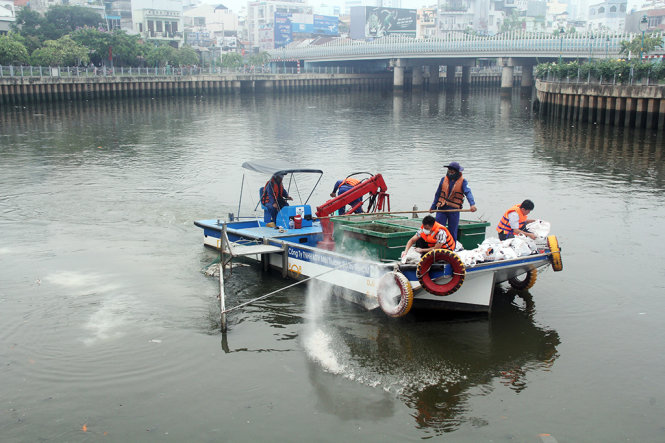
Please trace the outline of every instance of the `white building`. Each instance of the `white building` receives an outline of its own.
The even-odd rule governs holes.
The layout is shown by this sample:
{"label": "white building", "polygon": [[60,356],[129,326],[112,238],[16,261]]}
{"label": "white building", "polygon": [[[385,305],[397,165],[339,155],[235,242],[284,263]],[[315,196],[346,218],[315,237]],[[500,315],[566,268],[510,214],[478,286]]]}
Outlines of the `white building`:
{"label": "white building", "polygon": [[222,5],[202,4],[183,11],[184,25],[188,44],[200,46],[209,46],[203,41],[192,42],[190,38],[192,35],[201,36],[208,36],[212,45],[226,49],[234,49],[237,47],[238,19],[238,15]]}
{"label": "white building", "polygon": [[590,31],[601,31],[624,32],[626,18],[627,0],[608,0],[601,3],[592,4],[589,8],[589,13],[587,23],[587,29]]}
{"label": "white building", "polygon": [[284,13],[305,14],[312,14],[312,8],[302,1],[287,1],[281,0],[277,1],[267,0],[262,1],[252,2],[248,3],[246,20],[247,38],[251,47],[256,48],[260,47],[260,41],[265,38],[265,33],[274,28],[274,18],[276,12]]}
{"label": "white building", "polygon": [[9,0],[0,0],[0,35],[7,34],[15,20],[15,11],[14,2]]}
{"label": "white building", "polygon": [[497,9],[497,5],[503,7],[503,2],[497,2],[493,0],[440,0],[439,6],[438,29],[439,35],[454,31],[464,31],[471,30],[483,34],[493,35],[500,31],[505,15],[502,10]]}

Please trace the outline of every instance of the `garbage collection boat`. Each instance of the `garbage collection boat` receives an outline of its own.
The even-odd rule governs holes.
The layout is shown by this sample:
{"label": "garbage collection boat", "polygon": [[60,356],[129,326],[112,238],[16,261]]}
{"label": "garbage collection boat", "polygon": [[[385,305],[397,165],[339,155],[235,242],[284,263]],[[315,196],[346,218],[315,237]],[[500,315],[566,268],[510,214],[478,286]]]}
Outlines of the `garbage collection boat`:
{"label": "garbage collection boat", "polygon": [[[562,269],[561,255],[556,237],[549,236],[527,255],[509,259],[478,262],[466,267],[458,253],[442,249],[428,252],[416,263],[405,263],[399,258],[408,240],[415,235],[421,223],[420,218],[410,218],[402,213],[391,212],[387,187],[382,176],[368,174],[358,185],[318,206],[314,212],[308,202],[314,191],[313,187],[306,200],[279,209],[273,228],[270,220],[256,215],[248,216],[229,214],[228,220],[216,219],[198,220],[193,223],[203,229],[204,245],[220,251],[224,257],[223,264],[238,256],[261,262],[264,269],[279,269],[283,276],[298,279],[315,279],[330,287],[334,294],[370,309],[381,308],[389,317],[405,316],[412,307],[477,312],[490,312],[495,284],[508,282],[517,289],[528,289],[535,283],[538,269],[552,266],[555,271]],[[243,163],[242,167],[247,171],[257,172],[269,178],[276,174],[285,176],[289,194],[294,188],[300,194],[299,175],[318,175],[317,185],[323,173],[319,169],[300,168],[280,162],[260,161]],[[489,222],[461,220],[457,238],[466,250],[475,248],[485,240],[485,230]],[[334,212],[365,196],[368,208],[365,213],[336,216]]]}

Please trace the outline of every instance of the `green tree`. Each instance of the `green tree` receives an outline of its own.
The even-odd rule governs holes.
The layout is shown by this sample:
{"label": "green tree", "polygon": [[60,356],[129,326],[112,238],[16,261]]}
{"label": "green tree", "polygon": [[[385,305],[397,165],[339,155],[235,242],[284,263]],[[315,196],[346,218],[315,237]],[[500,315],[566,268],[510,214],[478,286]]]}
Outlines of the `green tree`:
{"label": "green tree", "polygon": [[167,64],[176,65],[177,63],[177,50],[171,46],[167,45],[156,45],[148,50],[146,57],[146,61],[148,65],[155,66],[163,67]]}
{"label": "green tree", "polygon": [[16,40],[18,40],[25,46],[29,53],[32,53],[33,51],[41,46],[44,40],[42,27],[45,23],[45,19],[38,12],[34,11],[28,7],[25,7],[17,12],[15,21],[12,25],[12,31],[17,34]]}
{"label": "green tree", "polygon": [[141,43],[138,35],[129,35],[123,30],[116,29],[109,33],[103,30],[92,28],[81,28],[71,33],[72,39],[90,50],[90,58],[93,63],[98,64],[107,59],[109,54],[109,47],[112,53],[114,66],[137,66],[141,60],[140,57],[145,55],[147,51],[145,45]]}
{"label": "green tree", "polygon": [[37,65],[60,66],[71,66],[81,64],[87,64],[89,60],[87,48],[77,43],[68,36],[64,36],[56,40],[48,40],[44,42],[44,46],[34,51],[31,57],[32,63]]}
{"label": "green tree", "polygon": [[[639,54],[642,46],[642,35],[637,35],[639,36],[634,37],[632,41],[628,41],[624,40],[620,42],[621,47],[620,54],[627,54],[630,52],[633,54]],[[659,37],[655,37],[648,34],[644,36],[644,46],[642,52],[647,53],[663,45],[663,40]]]}
{"label": "green tree", "polygon": [[10,33],[9,35],[0,35],[0,65],[10,65],[27,63],[29,59],[28,52],[25,46],[14,38],[14,34]]}
{"label": "green tree", "polygon": [[523,23],[525,20],[524,18],[519,16],[518,12],[516,10],[512,10],[511,14],[508,16],[506,16],[501,26],[501,32],[507,32],[517,30],[523,30]]}
{"label": "green tree", "polygon": [[238,67],[243,65],[243,60],[240,54],[233,52],[223,54],[222,59],[222,66],[229,68]]}
{"label": "green tree", "polygon": [[253,66],[260,66],[265,64],[269,62],[270,60],[270,54],[265,51],[253,54],[249,57],[249,64]]}
{"label": "green tree", "polygon": [[105,27],[105,22],[99,13],[89,8],[78,6],[69,6],[60,5],[50,7],[45,14],[45,22],[41,27],[44,39],[55,40],[74,31],[79,28],[90,27],[96,28]]}
{"label": "green tree", "polygon": [[184,46],[178,50],[176,59],[179,66],[189,65],[193,65],[198,63],[199,59],[198,53],[190,46]]}

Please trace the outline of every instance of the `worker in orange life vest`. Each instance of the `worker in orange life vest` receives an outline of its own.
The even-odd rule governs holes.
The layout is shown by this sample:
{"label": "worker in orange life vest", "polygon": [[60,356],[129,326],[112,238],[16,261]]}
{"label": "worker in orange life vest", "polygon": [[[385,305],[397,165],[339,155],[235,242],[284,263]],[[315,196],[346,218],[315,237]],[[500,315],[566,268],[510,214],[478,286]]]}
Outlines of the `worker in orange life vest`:
{"label": "worker in orange life vest", "polygon": [[[458,162],[452,162],[446,166],[447,170],[447,174],[441,180],[434,197],[430,210],[447,210],[462,209],[465,195],[469,202],[471,212],[477,211],[474,198],[466,180],[461,173],[464,169]],[[436,221],[442,225],[447,226],[455,241],[457,241],[457,236],[460,216],[460,212],[440,212],[436,214]]]}
{"label": "worker in orange life vest", "polygon": [[521,234],[533,239],[537,236],[526,229],[526,225],[535,221],[535,220],[527,218],[528,214],[533,210],[535,206],[533,202],[527,199],[518,205],[515,205],[506,211],[500,220],[496,229],[497,229],[500,240],[504,240],[509,238],[513,238],[517,235]]}
{"label": "worker in orange life vest", "polygon": [[266,208],[264,211],[264,220],[267,223],[275,223],[277,215],[281,208],[288,205],[287,200],[293,200],[284,188],[282,181],[285,174],[279,174],[279,173],[272,176],[263,189],[263,192],[261,198],[261,202]]}
{"label": "worker in orange life vest", "polygon": [[[343,180],[338,180],[334,186],[333,190],[330,195],[331,197],[335,197],[337,191],[337,195],[341,195],[348,191],[361,182],[356,179],[347,177]],[[349,203],[352,207],[361,202],[360,198]],[[344,216],[346,206],[339,209],[339,214]],[[353,213],[362,213],[362,204]]]}
{"label": "worker in orange life vest", "polygon": [[437,222],[433,216],[428,215],[423,218],[421,227],[413,237],[408,241],[404,250],[402,256],[406,254],[411,247],[415,242],[415,251],[424,254],[435,249],[444,249],[455,250],[456,244],[449,230],[445,227]]}

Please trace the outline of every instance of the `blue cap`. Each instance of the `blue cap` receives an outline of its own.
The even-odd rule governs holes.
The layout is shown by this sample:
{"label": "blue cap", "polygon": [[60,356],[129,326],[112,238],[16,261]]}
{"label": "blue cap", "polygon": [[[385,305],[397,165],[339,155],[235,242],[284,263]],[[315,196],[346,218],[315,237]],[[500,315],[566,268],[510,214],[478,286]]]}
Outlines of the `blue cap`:
{"label": "blue cap", "polygon": [[451,162],[450,164],[445,167],[455,169],[460,172],[464,170],[464,168],[457,162]]}

